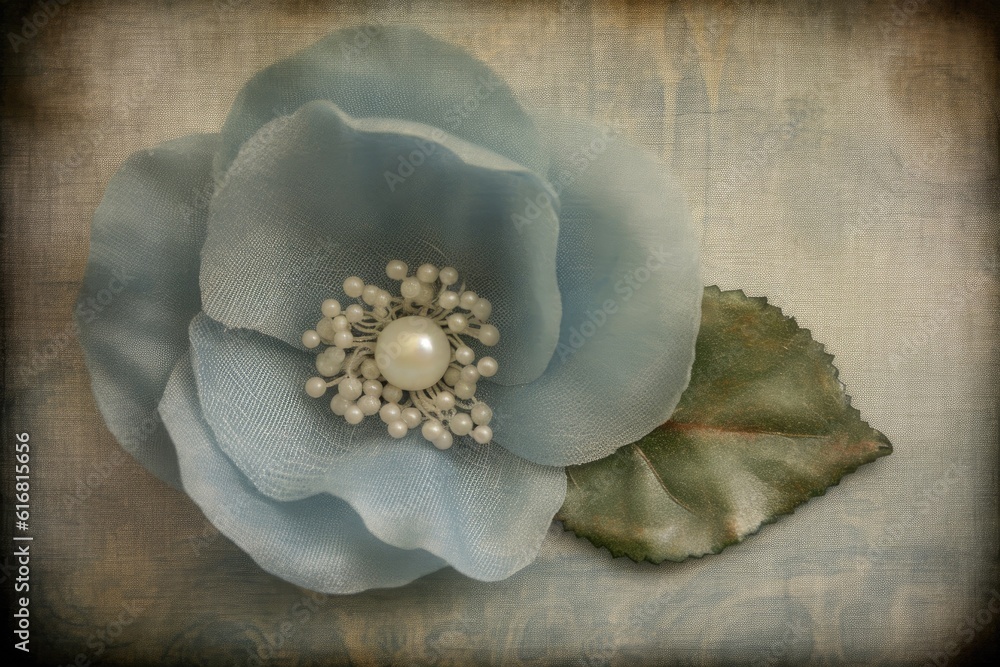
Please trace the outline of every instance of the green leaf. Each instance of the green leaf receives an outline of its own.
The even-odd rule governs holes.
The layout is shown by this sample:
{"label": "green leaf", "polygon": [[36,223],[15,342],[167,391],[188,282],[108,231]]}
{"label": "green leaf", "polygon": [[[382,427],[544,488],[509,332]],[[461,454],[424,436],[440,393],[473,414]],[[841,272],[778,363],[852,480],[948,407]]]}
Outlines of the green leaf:
{"label": "green leaf", "polygon": [[642,439],[601,460],[567,468],[568,486],[566,501],[556,517],[569,530],[599,546],[607,547],[613,555],[658,563],[721,551],[835,484],[844,474],[893,451],[885,435],[869,427],[851,405],[829,356],[810,334],[761,298],[747,298],[742,291],[723,292],[710,286],[704,294],[702,318],[691,382],[670,420]]}

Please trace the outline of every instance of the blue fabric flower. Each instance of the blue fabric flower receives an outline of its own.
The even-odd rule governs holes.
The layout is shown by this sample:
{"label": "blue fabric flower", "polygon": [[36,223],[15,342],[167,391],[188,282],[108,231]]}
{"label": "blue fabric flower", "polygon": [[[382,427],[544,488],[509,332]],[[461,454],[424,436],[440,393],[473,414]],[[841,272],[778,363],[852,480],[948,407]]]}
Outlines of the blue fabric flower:
{"label": "blue fabric flower", "polygon": [[[493,72],[461,50],[417,32],[393,27],[344,30],[259,73],[243,87],[220,134],[187,136],[131,156],[112,179],[93,220],[90,256],[76,316],[97,403],[113,435],[150,471],[189,494],[215,526],[268,571],[314,590],[343,593],[400,585],[447,565],[481,581],[503,579],[533,561],[566,489],[563,466],[602,458],[667,420],[689,379],[700,312],[697,246],[683,199],[649,159],[612,133],[564,120],[533,122]],[[396,441],[375,418],[351,427],[302,390],[316,357],[300,343],[324,298],[343,298],[342,281],[352,274],[376,282],[391,259],[452,265],[493,304],[493,320],[504,336],[493,349],[501,371],[478,388],[494,411],[492,443],[464,443],[442,452],[413,432]]]}

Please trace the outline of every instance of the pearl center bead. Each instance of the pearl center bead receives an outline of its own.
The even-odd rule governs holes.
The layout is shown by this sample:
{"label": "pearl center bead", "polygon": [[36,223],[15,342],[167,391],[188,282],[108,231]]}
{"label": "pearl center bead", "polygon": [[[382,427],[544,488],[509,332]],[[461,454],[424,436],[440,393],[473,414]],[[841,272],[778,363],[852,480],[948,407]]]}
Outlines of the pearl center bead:
{"label": "pearl center bead", "polygon": [[444,331],[429,318],[420,316],[408,316],[394,320],[385,326],[377,338],[375,360],[380,371],[388,382],[404,390],[423,390],[432,387],[442,379],[451,362],[451,345]]}

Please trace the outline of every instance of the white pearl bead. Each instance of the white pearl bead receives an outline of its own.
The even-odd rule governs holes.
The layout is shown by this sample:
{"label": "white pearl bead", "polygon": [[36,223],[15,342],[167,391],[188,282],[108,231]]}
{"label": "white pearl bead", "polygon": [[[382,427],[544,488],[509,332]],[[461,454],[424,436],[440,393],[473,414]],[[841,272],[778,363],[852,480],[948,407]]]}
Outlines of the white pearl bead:
{"label": "white pearl bead", "polygon": [[459,295],[453,291],[445,290],[438,297],[438,303],[440,307],[446,310],[451,310],[459,305]]}
{"label": "white pearl bead", "polygon": [[456,269],[449,266],[441,268],[438,275],[438,278],[442,285],[447,286],[454,284],[458,281],[458,273]]}
{"label": "white pearl bead", "polygon": [[346,278],[343,284],[343,289],[346,295],[353,298],[361,297],[364,287],[364,283],[362,279],[355,276]]}
{"label": "white pearl bead", "polygon": [[410,428],[415,428],[422,422],[423,417],[419,410],[413,407],[402,410],[401,415],[402,421]]}
{"label": "white pearl bead", "polygon": [[434,288],[429,284],[425,283],[421,283],[420,293],[414,300],[421,304],[429,305],[433,302],[435,294]]}
{"label": "white pearl bead", "polygon": [[308,379],[305,385],[306,393],[311,397],[318,398],[324,395],[327,388],[326,381],[320,377],[313,377]]}
{"label": "white pearl bead", "polygon": [[351,403],[346,397],[338,393],[330,400],[330,406],[333,413],[338,416],[343,416]]}
{"label": "white pearl bead", "polygon": [[436,448],[440,450],[448,450],[453,444],[453,438],[451,433],[447,431],[443,431],[438,437],[433,440],[433,443]]}
{"label": "white pearl bead", "polygon": [[419,281],[425,283],[432,283],[436,281],[438,277],[438,268],[431,264],[423,264],[416,270],[416,276]]}
{"label": "white pearl bead", "polygon": [[460,346],[455,351],[455,359],[459,364],[466,365],[473,363],[475,359],[475,353],[469,346]]}
{"label": "white pearl bead", "polygon": [[427,440],[432,442],[444,432],[444,427],[442,423],[435,419],[424,422],[421,430],[423,437]]}
{"label": "white pearl bead", "polygon": [[381,419],[387,424],[400,419],[401,417],[401,411],[399,406],[394,403],[386,403],[380,408],[379,413]]}
{"label": "white pearl bead", "polygon": [[470,383],[461,380],[454,385],[454,393],[456,397],[462,400],[468,400],[474,396],[477,388],[475,383]]}
{"label": "white pearl bead", "polygon": [[341,365],[325,355],[321,354],[316,357],[315,365],[320,375],[328,377],[334,376],[339,372]]}
{"label": "white pearl bead", "polygon": [[355,425],[363,421],[365,415],[361,408],[357,404],[352,404],[345,409],[344,418],[350,424]]}
{"label": "white pearl bead", "polygon": [[461,307],[467,310],[471,310],[473,306],[477,303],[479,299],[477,294],[473,291],[464,291],[460,297],[460,303]]}
{"label": "white pearl bead", "polygon": [[374,306],[381,308],[388,308],[391,303],[391,294],[384,290],[380,290],[377,295],[375,299]]}
{"label": "white pearl bead", "polygon": [[319,333],[315,330],[310,329],[305,331],[302,335],[301,341],[304,347],[308,349],[314,349],[319,345],[321,341]]}
{"label": "white pearl bead", "polygon": [[350,331],[351,327],[350,323],[346,317],[343,314],[335,316],[332,320],[326,320],[332,322],[332,327],[335,332]]}
{"label": "white pearl bead", "polygon": [[475,366],[467,365],[461,371],[460,375],[461,379],[469,383],[476,383],[481,375]]}
{"label": "white pearl bead", "polygon": [[353,335],[351,332],[344,331],[340,332],[337,332],[333,338],[335,346],[341,348],[348,348],[352,346],[354,341]]}
{"label": "white pearl bead", "polygon": [[500,336],[499,330],[495,326],[488,324],[481,325],[479,332],[479,338],[480,342],[487,346],[494,346],[499,342]]}
{"label": "white pearl bead", "polygon": [[471,417],[467,414],[463,413],[459,413],[449,421],[449,426],[454,435],[463,436],[469,434],[474,427]]}
{"label": "white pearl bead", "polygon": [[397,439],[401,438],[407,435],[409,429],[406,423],[399,419],[388,422],[387,428],[389,435],[394,438]]}
{"label": "white pearl bead", "polygon": [[346,354],[343,349],[335,347],[328,347],[321,355],[329,359],[330,361],[339,365],[344,362],[346,358]]}
{"label": "white pearl bead", "polygon": [[380,369],[375,361],[371,359],[366,359],[361,365],[360,369],[363,376],[369,380],[376,380],[381,374]]}
{"label": "white pearl bead", "polygon": [[386,380],[396,386],[408,390],[419,390],[431,387],[441,380],[450,362],[450,342],[442,329],[428,318],[420,316],[406,316],[390,322],[378,336],[376,347],[376,363]]}
{"label": "white pearl bead", "polygon": [[381,288],[373,284],[366,284],[363,289],[362,294],[362,299],[367,305],[375,305],[375,300]]}
{"label": "white pearl bead", "polygon": [[334,339],[334,337],[338,331],[336,328],[334,320],[329,318],[325,318],[318,321],[315,329],[319,336],[324,340],[330,341]]}
{"label": "white pearl bead", "polygon": [[492,313],[492,305],[488,300],[481,298],[470,308],[473,315],[483,322],[487,321]]}
{"label": "white pearl bead", "polygon": [[346,378],[338,385],[338,392],[347,399],[352,401],[361,396],[363,389],[361,381],[354,378]]}
{"label": "white pearl bead", "polygon": [[335,299],[327,299],[322,302],[321,311],[324,316],[329,318],[333,318],[341,313],[341,304]]}
{"label": "white pearl bead", "polygon": [[377,398],[381,396],[382,390],[383,388],[381,383],[373,379],[368,379],[363,384],[363,393],[366,395],[373,396]]}
{"label": "white pearl bead", "polygon": [[417,278],[413,277],[408,277],[403,280],[400,287],[400,292],[404,298],[413,299],[419,296],[421,291],[421,284]]}
{"label": "white pearl bead", "polygon": [[447,317],[447,324],[450,331],[454,333],[460,333],[466,329],[467,325],[467,319],[464,315],[457,313],[453,313]]}
{"label": "white pearl bead", "polygon": [[440,393],[435,397],[434,402],[436,407],[441,410],[448,410],[454,408],[455,404],[455,396],[450,392],[445,391]]}
{"label": "white pearl bead", "polygon": [[360,322],[364,317],[365,313],[364,309],[358,304],[352,304],[345,309],[345,315],[348,321],[352,323]]}
{"label": "white pearl bead", "polygon": [[401,389],[391,384],[387,384],[383,387],[382,396],[385,400],[396,404],[402,400],[403,393]]}
{"label": "white pearl bead", "polygon": [[495,375],[498,371],[498,362],[493,358],[488,356],[486,357],[482,357],[477,363],[477,368],[481,376],[489,378]]}
{"label": "white pearl bead", "polygon": [[493,414],[492,409],[484,403],[477,403],[470,411],[472,421],[478,425],[487,425],[491,421]]}
{"label": "white pearl bead", "polygon": [[488,426],[482,425],[477,427],[472,431],[472,436],[475,441],[480,444],[485,444],[491,441],[493,436],[492,429]]}
{"label": "white pearl bead", "polygon": [[381,401],[377,397],[369,395],[364,395],[358,399],[357,405],[367,417],[368,416],[374,415],[379,412],[381,405]]}
{"label": "white pearl bead", "polygon": [[391,260],[386,267],[386,273],[389,278],[395,280],[401,280],[406,277],[408,270],[407,264],[399,260]]}
{"label": "white pearl bead", "polygon": [[460,377],[460,371],[455,368],[449,368],[445,373],[443,380],[446,385],[454,387],[455,383],[459,381]]}

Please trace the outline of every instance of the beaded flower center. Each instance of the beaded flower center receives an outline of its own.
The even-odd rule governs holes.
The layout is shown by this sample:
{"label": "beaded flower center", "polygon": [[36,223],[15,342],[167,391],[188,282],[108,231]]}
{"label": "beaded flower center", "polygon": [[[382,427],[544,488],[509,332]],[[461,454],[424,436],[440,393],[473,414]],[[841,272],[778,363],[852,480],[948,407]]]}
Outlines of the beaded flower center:
{"label": "beaded flower center", "polygon": [[302,344],[309,349],[323,348],[316,358],[317,375],[305,383],[306,394],[318,399],[334,386],[337,392],[329,402],[332,412],[354,425],[378,413],[393,438],[401,438],[418,425],[424,438],[440,449],[450,449],[456,436],[468,436],[482,445],[492,440],[492,409],[475,397],[478,379],[495,375],[499,363],[489,355],[478,359],[464,338],[476,339],[488,347],[499,343],[499,330],[487,322],[493,308],[488,300],[465,288],[451,289],[460,279],[455,268],[423,264],[409,277],[406,263],[396,260],[389,262],[385,272],[390,279],[400,281],[399,296],[352,275],[343,283],[344,294],[362,301],[343,308],[338,300],[328,299],[321,304],[322,319],[302,336]]}

